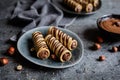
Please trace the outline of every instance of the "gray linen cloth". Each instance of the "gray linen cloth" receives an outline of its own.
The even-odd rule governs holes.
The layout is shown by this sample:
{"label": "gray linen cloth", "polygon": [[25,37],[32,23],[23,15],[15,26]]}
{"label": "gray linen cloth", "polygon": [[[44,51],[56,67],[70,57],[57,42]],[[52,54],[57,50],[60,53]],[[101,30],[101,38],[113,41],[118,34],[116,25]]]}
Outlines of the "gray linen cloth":
{"label": "gray linen cloth", "polygon": [[[18,35],[14,35],[14,36],[10,38],[10,40],[14,41],[18,41],[17,40],[21,35],[22,34],[27,31],[36,27],[44,26],[55,25],[53,26],[58,26],[58,27],[60,26],[59,23],[63,17],[64,15],[62,11],[63,10],[61,10],[50,1],[52,0],[33,0],[27,1],[21,0],[23,1],[18,1],[16,6],[11,17],[11,19],[13,19],[17,17],[18,18],[24,20],[21,22],[25,21],[23,22],[29,22],[22,30]],[[75,19],[73,19],[68,25],[72,23]],[[65,27],[63,26],[62,26],[63,28]]]}

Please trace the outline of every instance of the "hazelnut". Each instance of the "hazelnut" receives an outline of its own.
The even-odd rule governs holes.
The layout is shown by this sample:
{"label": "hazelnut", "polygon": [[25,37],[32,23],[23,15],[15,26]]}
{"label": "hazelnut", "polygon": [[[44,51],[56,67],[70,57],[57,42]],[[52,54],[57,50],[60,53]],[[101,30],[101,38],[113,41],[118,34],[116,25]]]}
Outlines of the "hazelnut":
{"label": "hazelnut", "polygon": [[118,49],[115,45],[113,48],[112,46],[112,51],[115,52],[119,51],[118,50]]}
{"label": "hazelnut", "polygon": [[57,60],[57,58],[55,54],[51,54],[51,58],[54,60]]}
{"label": "hazelnut", "polygon": [[15,48],[14,47],[10,47],[8,50],[8,54],[11,55],[13,55],[15,51]]}
{"label": "hazelnut", "polygon": [[99,56],[99,61],[103,61],[107,58],[103,55]]}
{"label": "hazelnut", "polygon": [[22,65],[18,65],[16,68],[17,71],[18,69],[18,71],[22,70],[23,66],[22,68]]}
{"label": "hazelnut", "polygon": [[97,40],[98,43],[102,43],[103,42],[103,38],[99,36],[98,35]]}
{"label": "hazelnut", "polygon": [[94,49],[97,50],[101,48],[101,45],[99,43],[95,43],[94,45]]}
{"label": "hazelnut", "polygon": [[8,64],[9,60],[7,59],[9,58],[4,57],[0,58],[0,65],[4,65]]}

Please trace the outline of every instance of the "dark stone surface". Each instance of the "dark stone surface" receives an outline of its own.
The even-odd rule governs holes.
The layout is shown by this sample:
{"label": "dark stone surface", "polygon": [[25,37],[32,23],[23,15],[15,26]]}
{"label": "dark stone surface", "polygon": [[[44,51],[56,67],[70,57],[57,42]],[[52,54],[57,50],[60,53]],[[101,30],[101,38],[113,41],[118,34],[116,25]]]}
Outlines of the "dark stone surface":
{"label": "dark stone surface", "polygon": [[[14,26],[9,23],[9,18],[12,11],[17,0],[1,0],[0,3],[0,57],[2,57],[4,56],[9,58],[9,64],[8,64],[4,66],[0,66],[0,80],[120,80],[120,52],[114,53],[110,52],[109,49],[111,49],[112,46],[116,46],[120,45],[120,41],[115,41],[113,42],[108,40],[104,40],[106,41],[100,45],[102,45],[102,48],[100,50],[94,51],[89,48],[94,44],[96,36],[100,35],[101,34],[98,29],[96,23],[97,18],[98,18],[106,14],[108,14],[115,13],[120,14],[120,0],[102,0],[102,4],[103,4],[101,8],[96,14],[89,16],[86,17],[78,16],[77,20],[73,23],[73,25],[68,27],[68,29],[72,30],[74,32],[79,35],[79,36],[82,40],[84,45],[84,55],[80,63],[72,67],[64,69],[51,69],[35,65],[32,63],[31,63],[25,59],[18,53],[16,51],[16,55],[14,56],[10,56],[6,55],[6,52],[9,46],[11,45],[8,40],[13,35],[19,32],[22,28],[22,27],[15,25]],[[104,55],[106,56],[106,60],[102,62],[97,61],[97,60],[100,55]],[[22,64],[23,66],[23,70],[21,71],[16,71],[15,68],[18,64]],[[66,23],[69,19],[69,16],[68,15],[63,19]]]}

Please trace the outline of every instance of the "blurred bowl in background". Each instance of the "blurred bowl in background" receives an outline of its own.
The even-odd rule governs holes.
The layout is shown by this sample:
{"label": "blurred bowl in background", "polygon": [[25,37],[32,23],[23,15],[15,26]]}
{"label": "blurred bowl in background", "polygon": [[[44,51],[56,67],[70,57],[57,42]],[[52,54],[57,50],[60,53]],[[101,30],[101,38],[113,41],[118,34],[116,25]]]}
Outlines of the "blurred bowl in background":
{"label": "blurred bowl in background", "polygon": [[88,12],[82,11],[80,13],[74,12],[76,11],[70,10],[72,9],[67,6],[63,4],[63,0],[51,0],[52,3],[65,12],[71,14],[84,16],[82,15],[88,15],[95,14],[98,10],[99,12],[99,10],[102,6],[102,0],[99,0],[99,4],[95,9],[94,8],[92,12]]}

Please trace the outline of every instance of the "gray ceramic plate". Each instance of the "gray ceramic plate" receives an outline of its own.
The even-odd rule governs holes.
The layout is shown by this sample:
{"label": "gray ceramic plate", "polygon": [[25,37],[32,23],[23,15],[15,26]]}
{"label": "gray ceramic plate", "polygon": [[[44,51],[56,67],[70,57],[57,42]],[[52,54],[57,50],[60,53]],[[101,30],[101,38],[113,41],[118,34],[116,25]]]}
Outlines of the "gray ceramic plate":
{"label": "gray ceramic plate", "polygon": [[64,5],[62,1],[64,0],[51,0],[51,2],[57,6],[59,8],[68,13],[78,15],[88,15],[96,13],[100,8],[101,8],[102,4],[101,0],[99,0],[99,5],[96,9],[89,13],[87,13],[83,11],[81,13],[77,13],[72,10]]}
{"label": "gray ceramic plate", "polygon": [[19,39],[17,45],[18,50],[22,56],[31,62],[32,62],[38,65],[51,68],[65,68],[70,67],[80,62],[81,59],[83,54],[83,46],[80,38],[74,33],[69,30],[60,28],[59,29],[71,36],[78,41],[78,47],[74,50],[72,51],[72,55],[73,55],[71,60],[67,62],[63,62],[65,63],[55,61],[49,58],[45,60],[41,60],[34,56],[33,57],[33,53],[30,52],[30,48],[33,46],[32,39],[32,33],[36,31],[41,31],[44,36],[46,35],[49,27],[47,26],[42,26],[44,27],[40,27],[30,30],[22,35]]}

